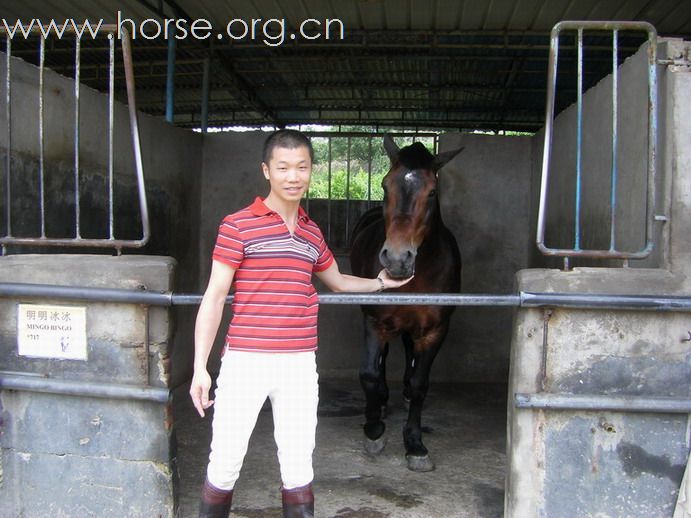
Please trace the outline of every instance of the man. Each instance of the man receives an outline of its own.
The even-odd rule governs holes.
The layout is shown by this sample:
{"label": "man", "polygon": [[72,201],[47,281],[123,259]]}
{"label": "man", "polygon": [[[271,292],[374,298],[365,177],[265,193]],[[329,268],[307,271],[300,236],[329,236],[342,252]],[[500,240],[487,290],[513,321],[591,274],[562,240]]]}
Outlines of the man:
{"label": "man", "polygon": [[371,292],[401,286],[410,280],[394,280],[383,270],[374,280],[342,274],[317,225],[309,219],[299,203],[308,188],[312,171],[313,151],[310,141],[299,131],[280,130],[267,137],[261,167],[270,187],[268,196],[225,218],[220,226],[213,257],[211,275],[196,319],[194,373],[189,392],[201,417],[214,402],[208,398],[211,382],[206,365],[221,319],[226,297],[234,282],[233,317],[228,328],[216,393],[210,458],[200,504],[200,518],[225,517],[229,515],[233,491],[258,414],[267,395],[271,401],[282,482],[283,518],[313,517],[314,511],[312,455],[317,421],[318,381],[316,366],[318,297],[311,282],[312,272],[332,291]]}

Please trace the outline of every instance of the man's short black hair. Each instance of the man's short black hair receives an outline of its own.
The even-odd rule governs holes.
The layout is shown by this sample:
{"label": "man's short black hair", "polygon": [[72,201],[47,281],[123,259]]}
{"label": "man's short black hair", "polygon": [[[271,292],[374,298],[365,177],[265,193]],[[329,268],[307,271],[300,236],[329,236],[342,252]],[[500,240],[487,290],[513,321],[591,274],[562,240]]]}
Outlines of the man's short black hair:
{"label": "man's short black hair", "polygon": [[307,147],[312,163],[314,160],[314,151],[311,142],[308,137],[298,130],[288,129],[282,129],[274,132],[267,138],[264,144],[262,159],[264,163],[268,164],[271,158],[274,148],[279,147],[289,149],[294,149],[303,146]]}

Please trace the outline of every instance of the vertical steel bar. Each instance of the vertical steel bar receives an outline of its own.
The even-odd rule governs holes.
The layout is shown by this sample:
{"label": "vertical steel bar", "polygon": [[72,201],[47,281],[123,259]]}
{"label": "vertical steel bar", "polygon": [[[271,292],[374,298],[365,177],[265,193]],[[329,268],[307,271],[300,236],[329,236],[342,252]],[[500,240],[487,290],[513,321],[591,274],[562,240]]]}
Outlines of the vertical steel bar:
{"label": "vertical steel bar", "polygon": [[114,211],[114,104],[115,86],[114,82],[115,72],[115,38],[113,34],[109,34],[109,73],[108,80],[109,84],[108,97],[108,189],[108,206],[109,228],[109,239],[114,239],[115,230]]}
{"label": "vertical steel bar", "polygon": [[370,135],[368,139],[368,187],[366,208],[369,210],[371,206],[372,192],[372,141],[373,137]]}
{"label": "vertical steel bar", "polygon": [[657,171],[657,164],[658,104],[657,63],[657,34],[652,24],[648,29],[648,46],[649,60],[648,64],[649,78],[648,105],[649,112],[648,135],[648,192],[646,216],[647,218],[647,225],[646,250],[651,251],[653,246],[653,232],[655,201],[656,193]]}
{"label": "vertical steel bar", "polygon": [[546,109],[541,177],[540,197],[539,202],[536,243],[539,249],[544,250],[545,233],[548,189],[550,168],[549,169],[553,136],[553,126],[557,72],[559,45],[559,28],[555,27],[551,32],[551,39],[550,50],[548,60],[548,77],[546,97]]}
{"label": "vertical steel bar", "polygon": [[11,151],[12,147],[11,116],[11,59],[12,55],[11,46],[11,39],[8,34],[6,37],[6,73],[5,77],[6,99],[6,124],[7,138],[6,161],[6,234],[8,237],[12,236],[11,215],[11,203],[12,199],[11,192]]}
{"label": "vertical steel bar", "polygon": [[44,154],[45,148],[44,144],[45,126],[44,112],[45,110],[44,96],[45,88],[44,76],[45,68],[45,38],[41,35],[39,47],[39,135],[39,140],[38,144],[39,150],[39,200],[40,222],[41,238],[46,238],[45,227],[45,187],[44,183],[45,169],[45,158]]}
{"label": "vertical steel bar", "polygon": [[574,250],[581,250],[580,238],[581,228],[582,176],[582,139],[583,91],[583,29],[579,27],[577,39],[577,133],[576,137],[577,141],[576,146],[576,179],[574,237]]}
{"label": "vertical steel bar", "polygon": [[75,238],[81,238],[80,227],[80,173],[79,169],[80,165],[79,161],[80,135],[80,67],[80,40],[77,36],[75,47],[75,83],[74,90],[75,94],[74,121],[74,172],[75,192],[74,196],[75,208]]}
{"label": "vertical steel bar", "polygon": [[209,102],[210,80],[210,73],[211,63],[210,58],[208,55],[204,57],[203,66],[202,92],[201,113],[201,131],[206,134],[208,127],[208,110]]}
{"label": "vertical steel bar", "polygon": [[345,212],[345,238],[344,243],[348,243],[349,228],[350,212],[350,183],[351,161],[351,147],[352,141],[350,135],[347,138],[346,170]]}
{"label": "vertical steel bar", "polygon": [[327,188],[328,192],[327,207],[327,242],[331,241],[332,213],[332,137],[328,135],[328,177]]}
{"label": "vertical steel bar", "polygon": [[611,211],[610,220],[610,251],[616,250],[616,219],[617,197],[618,171],[618,162],[617,158],[618,150],[618,55],[618,30],[614,29],[612,35],[613,40],[612,59],[612,147],[611,170],[611,190],[610,207]]}
{"label": "vertical steel bar", "polygon": [[166,92],[166,113],[165,117],[168,122],[172,124],[174,117],[174,100],[175,90],[174,85],[175,67],[176,47],[175,38],[168,38],[167,69]]}
{"label": "vertical steel bar", "polygon": [[143,160],[141,150],[141,145],[138,126],[138,120],[136,108],[136,95],[134,79],[134,69],[132,56],[130,34],[124,29],[120,31],[122,35],[121,42],[123,53],[124,66],[126,81],[130,126],[137,177],[140,214],[143,231],[140,246],[148,242],[151,234],[147,199],[145,186]]}

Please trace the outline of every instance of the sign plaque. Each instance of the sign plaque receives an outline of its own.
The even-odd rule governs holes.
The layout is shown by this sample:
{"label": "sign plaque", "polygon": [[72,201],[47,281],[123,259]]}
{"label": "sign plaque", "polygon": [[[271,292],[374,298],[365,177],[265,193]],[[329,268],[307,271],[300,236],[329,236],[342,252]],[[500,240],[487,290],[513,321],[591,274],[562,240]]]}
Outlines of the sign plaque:
{"label": "sign plaque", "polygon": [[86,307],[24,304],[18,304],[17,327],[18,355],[23,356],[41,358],[77,360],[87,360],[86,317]]}

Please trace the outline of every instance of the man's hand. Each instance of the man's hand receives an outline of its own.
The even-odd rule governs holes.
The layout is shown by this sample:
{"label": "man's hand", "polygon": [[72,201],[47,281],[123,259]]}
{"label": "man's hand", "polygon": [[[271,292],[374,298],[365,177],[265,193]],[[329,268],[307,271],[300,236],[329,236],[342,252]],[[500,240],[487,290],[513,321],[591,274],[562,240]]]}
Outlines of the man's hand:
{"label": "man's hand", "polygon": [[191,384],[189,392],[193,402],[194,406],[202,419],[205,415],[204,411],[213,405],[214,401],[209,399],[209,393],[211,386],[211,378],[207,371],[203,370],[204,371],[195,371]]}
{"label": "man's hand", "polygon": [[377,277],[381,280],[382,285],[383,289],[387,289],[396,288],[404,285],[413,279],[414,275],[408,278],[404,279],[396,279],[391,277],[386,270],[387,269],[382,269]]}

